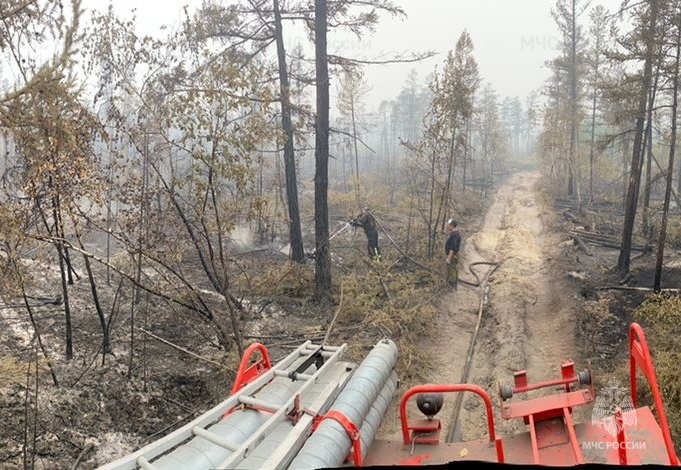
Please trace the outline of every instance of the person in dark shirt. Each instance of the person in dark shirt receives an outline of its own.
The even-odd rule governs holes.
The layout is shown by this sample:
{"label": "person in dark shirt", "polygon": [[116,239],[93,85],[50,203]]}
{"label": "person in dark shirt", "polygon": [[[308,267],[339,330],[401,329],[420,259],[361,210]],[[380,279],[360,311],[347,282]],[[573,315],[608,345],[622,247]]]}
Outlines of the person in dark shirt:
{"label": "person in dark shirt", "polygon": [[446,262],[446,281],[450,287],[454,287],[455,291],[458,287],[458,266],[459,254],[461,243],[461,234],[459,230],[457,221],[453,219],[449,219],[447,226],[449,234],[445,244]]}
{"label": "person in dark shirt", "polygon": [[351,225],[363,228],[368,242],[368,254],[372,259],[380,260],[380,252],[378,244],[378,235],[377,224],[375,219],[366,206],[360,214],[351,221]]}

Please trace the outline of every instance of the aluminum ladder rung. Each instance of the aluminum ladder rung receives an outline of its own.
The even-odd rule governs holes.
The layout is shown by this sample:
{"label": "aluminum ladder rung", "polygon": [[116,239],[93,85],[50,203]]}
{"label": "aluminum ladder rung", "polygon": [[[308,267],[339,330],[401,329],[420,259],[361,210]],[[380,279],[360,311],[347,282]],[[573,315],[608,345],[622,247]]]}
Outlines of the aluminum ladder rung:
{"label": "aluminum ladder rung", "polygon": [[[336,351],[321,350],[320,353],[322,357],[327,358],[333,357],[336,353]],[[302,356],[307,356],[314,353],[318,351],[319,350],[313,349],[301,349],[300,354]]]}
{"label": "aluminum ladder rung", "polygon": [[310,349],[315,349],[324,348],[325,351],[330,351],[335,352],[344,347],[342,346],[328,346],[324,344],[316,344],[311,341],[310,341],[303,345],[303,348]]}
{"label": "aluminum ladder rung", "polygon": [[195,426],[192,430],[193,434],[197,436],[205,439],[209,441],[214,444],[227,449],[233,452],[240,446],[224,438],[201,427]]}
{"label": "aluminum ladder rung", "polygon": [[156,470],[156,467],[148,461],[145,457],[141,456],[137,459],[137,465],[144,470]]}
{"label": "aluminum ladder rung", "polygon": [[[238,399],[240,403],[261,410],[272,413],[278,412],[280,408],[285,408],[285,406],[277,405],[259,399],[252,396],[243,395],[239,395]],[[229,450],[234,450],[233,448]]]}
{"label": "aluminum ladder rung", "polygon": [[287,377],[292,379],[293,380],[300,380],[304,381],[308,380],[313,376],[309,374],[297,373],[293,371],[290,372],[277,370],[274,374],[277,377]]}
{"label": "aluminum ladder rung", "polygon": [[316,350],[322,347],[324,351],[332,352],[336,352],[344,346],[328,346],[324,345],[316,344],[310,342],[303,346],[303,349],[312,349]]}

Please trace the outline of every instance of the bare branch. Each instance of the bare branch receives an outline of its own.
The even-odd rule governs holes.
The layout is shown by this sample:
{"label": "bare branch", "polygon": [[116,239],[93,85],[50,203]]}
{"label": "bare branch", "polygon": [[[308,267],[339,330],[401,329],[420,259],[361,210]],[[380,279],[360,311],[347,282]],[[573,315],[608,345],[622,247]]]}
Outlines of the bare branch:
{"label": "bare branch", "polygon": [[18,14],[23,10],[27,8],[31,5],[37,3],[37,0],[27,0],[15,6],[14,10],[5,11],[7,12],[0,11],[0,21],[3,21],[12,17]]}
{"label": "bare branch", "polygon": [[393,57],[385,59],[371,59],[349,58],[331,54],[328,56],[330,64],[337,65],[344,67],[356,67],[360,65],[380,65],[400,63],[412,63],[426,60],[438,54],[436,51],[427,51],[425,52],[415,53],[411,53],[407,56],[397,55]]}
{"label": "bare branch", "polygon": [[356,140],[360,143],[366,148],[373,153],[376,154],[376,151],[375,151],[364,142],[360,137],[356,136],[353,135],[347,132],[334,128],[329,128],[330,132],[334,132],[340,134],[345,135],[352,138]]}

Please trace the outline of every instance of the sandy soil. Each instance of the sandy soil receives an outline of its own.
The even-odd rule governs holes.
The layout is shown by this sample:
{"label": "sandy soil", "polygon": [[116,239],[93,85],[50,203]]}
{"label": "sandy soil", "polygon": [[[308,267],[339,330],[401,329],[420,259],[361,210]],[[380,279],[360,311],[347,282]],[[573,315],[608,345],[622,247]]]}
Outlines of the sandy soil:
{"label": "sandy soil", "polygon": [[[575,289],[565,281],[564,269],[560,269],[561,233],[553,231],[552,213],[542,205],[534,187],[539,178],[539,173],[521,173],[513,176],[500,187],[479,231],[468,234],[465,226],[461,228],[464,238],[462,279],[477,284],[468,267],[480,261],[498,263],[495,271],[492,266],[480,265],[474,267],[482,282],[481,286],[460,285],[457,291],[446,291],[442,298],[438,325],[439,337],[426,339],[422,344],[431,359],[428,375],[430,383],[472,383],[485,388],[494,403],[497,432],[511,433],[526,429],[522,422],[503,422],[498,412],[498,383],[512,384],[513,372],[523,369],[527,371],[530,383],[560,377],[560,365],[564,359],[575,359],[577,369],[581,370],[574,339]],[[459,415],[459,424],[453,440],[467,440],[485,437],[487,433],[484,407],[477,397],[467,394]],[[449,429],[456,403],[455,395],[447,395],[441,415],[444,429]],[[394,411],[384,422],[383,438],[395,438],[399,430],[399,418]],[[465,365],[470,343],[482,307],[482,315],[470,369],[466,377]],[[481,306],[485,278],[490,271],[488,302]]]}

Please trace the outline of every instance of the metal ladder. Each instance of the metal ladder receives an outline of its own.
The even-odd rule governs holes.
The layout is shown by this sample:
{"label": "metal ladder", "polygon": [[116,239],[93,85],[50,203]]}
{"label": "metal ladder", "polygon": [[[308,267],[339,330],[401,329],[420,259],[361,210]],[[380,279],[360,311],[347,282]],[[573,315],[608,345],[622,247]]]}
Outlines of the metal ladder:
{"label": "metal ladder", "polygon": [[[322,346],[306,341],[284,359],[275,365],[270,366],[265,347],[260,348],[265,360],[253,365],[265,364],[265,367],[244,369],[243,365],[249,360],[245,354],[240,371],[251,370],[244,381],[237,380],[235,384],[236,393],[199,417],[166,436],[129,455],[101,467],[100,470],[119,470],[130,469],[161,470],[167,467],[158,463],[169,459],[172,453],[198,438],[203,447],[215,446],[223,450],[226,455],[218,465],[198,465],[194,468],[286,468],[312,431],[314,418],[328,409],[350,378],[355,365],[340,360],[347,348],[346,344],[336,347]],[[231,441],[209,429],[234,411],[245,409],[255,410],[270,417],[242,442]],[[257,393],[276,379],[302,383],[281,403],[266,402],[256,397]]]}

